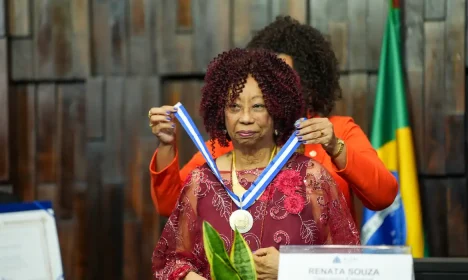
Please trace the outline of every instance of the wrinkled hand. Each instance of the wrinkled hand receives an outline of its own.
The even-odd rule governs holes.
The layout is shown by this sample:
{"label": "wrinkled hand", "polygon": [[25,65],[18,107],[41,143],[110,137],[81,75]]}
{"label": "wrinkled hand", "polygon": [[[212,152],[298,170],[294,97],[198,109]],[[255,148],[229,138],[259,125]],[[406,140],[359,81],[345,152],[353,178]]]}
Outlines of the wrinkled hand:
{"label": "wrinkled hand", "polygon": [[173,113],[174,113],[178,110],[172,106],[166,106],[159,107],[154,107],[150,109],[148,114],[149,120],[149,125],[152,129],[152,133],[158,138],[161,144],[169,145],[173,143],[175,138],[175,128],[174,117]]}
{"label": "wrinkled hand", "polygon": [[337,142],[337,139],[335,135],[333,125],[328,118],[312,118],[301,122],[296,128],[298,133],[299,141],[305,144],[321,144],[324,149],[329,153],[333,154],[335,150]]}
{"label": "wrinkled hand", "polygon": [[279,251],[273,247],[266,248],[262,248],[254,252],[253,256],[256,268],[258,279],[263,280],[268,280],[272,279],[276,280],[278,277],[279,255]]}

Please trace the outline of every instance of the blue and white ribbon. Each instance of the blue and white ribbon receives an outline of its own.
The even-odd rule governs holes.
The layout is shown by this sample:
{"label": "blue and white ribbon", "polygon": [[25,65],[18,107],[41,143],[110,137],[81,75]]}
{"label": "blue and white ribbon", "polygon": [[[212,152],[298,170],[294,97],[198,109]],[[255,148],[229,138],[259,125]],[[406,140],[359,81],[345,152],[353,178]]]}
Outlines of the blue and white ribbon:
{"label": "blue and white ribbon", "polygon": [[277,154],[260,175],[253,183],[251,187],[244,193],[241,199],[225,186],[220,173],[213,158],[209,152],[199,131],[183,105],[179,102],[174,107],[178,109],[175,115],[205,159],[208,165],[214,174],[223,185],[229,195],[234,202],[240,209],[245,210],[249,208],[263,192],[285,164],[300,144],[297,138],[294,134],[289,138],[285,145],[281,148]]}

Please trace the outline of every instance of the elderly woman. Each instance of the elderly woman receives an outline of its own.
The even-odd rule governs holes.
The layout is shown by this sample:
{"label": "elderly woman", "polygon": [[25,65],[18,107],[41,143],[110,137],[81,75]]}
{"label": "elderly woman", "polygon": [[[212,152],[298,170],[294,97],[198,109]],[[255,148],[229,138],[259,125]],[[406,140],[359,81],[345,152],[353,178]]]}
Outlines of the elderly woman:
{"label": "elderly woman", "polygon": [[[223,147],[232,142],[233,150],[217,158],[216,163],[224,184],[219,181],[207,164],[193,169],[186,180],[177,204],[168,221],[153,254],[153,271],[156,279],[197,279],[210,278],[210,271],[203,247],[202,232],[202,221],[208,221],[219,233],[229,249],[234,236],[230,218],[239,209],[232,199],[227,190],[241,197],[263,171],[278,150],[295,130],[294,124],[304,113],[299,78],[291,68],[274,54],[260,50],[246,50],[234,49],[219,56],[210,64],[205,78],[200,109],[206,129],[212,139]],[[253,251],[277,250],[280,245],[327,244],[359,244],[359,235],[344,197],[327,171],[316,161],[295,152],[267,187],[246,210],[251,220],[243,235]],[[276,277],[278,261],[270,258],[270,264],[261,267],[256,259],[258,278],[266,278],[267,274]]]}
{"label": "elderly woman", "polygon": [[[342,96],[339,81],[340,74],[337,60],[331,46],[317,29],[287,17],[280,17],[257,33],[246,48],[253,49],[260,48],[269,50],[274,52],[296,70],[300,77],[308,118],[297,127],[298,135],[304,144],[304,154],[314,159],[329,171],[346,198],[347,204],[355,219],[354,202],[357,198],[368,208],[374,210],[383,210],[392,204],[398,192],[397,180],[387,169],[377,155],[363,131],[350,117],[333,115],[332,111],[335,106],[335,101]],[[206,162],[199,152],[179,171],[178,152],[175,142],[175,132],[171,128],[174,124],[169,116],[174,112],[174,106],[164,106],[150,109],[149,116],[152,130],[159,140],[159,146],[149,167],[151,175],[151,194],[158,212],[162,215],[168,216],[174,207],[182,186],[189,172]],[[232,145],[224,147],[215,142],[215,158],[232,150]],[[293,101],[300,103],[302,98]]]}

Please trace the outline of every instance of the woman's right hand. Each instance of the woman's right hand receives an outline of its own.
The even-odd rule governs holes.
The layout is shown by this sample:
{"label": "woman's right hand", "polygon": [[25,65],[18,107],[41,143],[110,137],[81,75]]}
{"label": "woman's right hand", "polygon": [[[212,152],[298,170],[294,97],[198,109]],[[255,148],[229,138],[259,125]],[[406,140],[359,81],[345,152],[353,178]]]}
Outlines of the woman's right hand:
{"label": "woman's right hand", "polygon": [[149,124],[152,130],[152,133],[160,140],[160,144],[167,145],[172,145],[175,139],[175,129],[174,114],[177,110],[175,107],[166,105],[161,107],[154,107],[150,109],[148,115],[150,122]]}

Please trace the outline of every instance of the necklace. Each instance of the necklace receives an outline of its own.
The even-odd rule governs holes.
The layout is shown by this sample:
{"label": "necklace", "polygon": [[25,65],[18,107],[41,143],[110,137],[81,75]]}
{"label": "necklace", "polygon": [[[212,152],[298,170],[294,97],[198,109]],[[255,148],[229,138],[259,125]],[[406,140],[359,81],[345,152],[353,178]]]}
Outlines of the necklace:
{"label": "necklace", "polygon": [[[238,209],[232,213],[229,219],[229,222],[232,229],[237,229],[241,233],[246,233],[252,228],[253,224],[253,218],[251,214],[246,210],[242,209]],[[238,196],[241,197],[246,191],[239,182],[237,176],[235,165],[235,152],[233,151],[232,155],[233,159],[232,164],[232,172],[231,176],[233,192]],[[269,162],[270,163],[274,157],[277,148],[275,146],[271,154]],[[257,198],[257,201],[261,195],[261,193]]]}
{"label": "necklace", "polygon": [[[243,186],[239,183],[236,170],[235,163],[235,159],[236,159],[235,155],[235,151],[233,149],[232,156],[232,175],[231,173],[232,187],[233,191],[237,196],[242,197],[242,196],[246,191]],[[272,150],[271,155],[269,161],[267,165],[272,161],[276,153],[277,147],[276,145]],[[257,196],[260,197],[261,195]]]}

